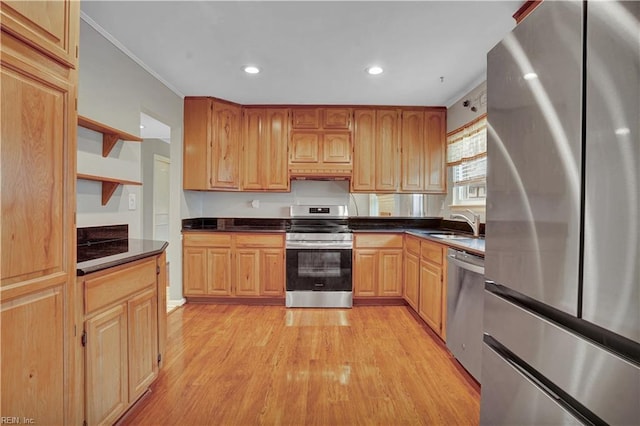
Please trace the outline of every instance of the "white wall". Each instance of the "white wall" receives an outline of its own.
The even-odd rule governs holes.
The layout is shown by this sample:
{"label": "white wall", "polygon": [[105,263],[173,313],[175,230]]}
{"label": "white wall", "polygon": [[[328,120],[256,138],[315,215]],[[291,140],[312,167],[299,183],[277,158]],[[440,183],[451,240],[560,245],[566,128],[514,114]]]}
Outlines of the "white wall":
{"label": "white wall", "polygon": [[[486,81],[484,81],[448,108],[447,113],[447,133],[457,129],[486,113]],[[451,170],[447,166],[447,186],[448,190],[446,198],[443,203],[442,215],[445,219],[449,219],[451,213],[459,213],[462,208],[451,208],[452,200],[452,187],[453,187]],[[481,222],[486,222],[485,207],[474,207],[472,210],[481,215]],[[466,100],[470,100],[470,107],[464,107],[462,103]],[[471,111],[471,106],[476,106],[477,111]]]}
{"label": "white wall", "polygon": [[[207,192],[185,191],[190,196],[187,201],[193,213],[192,217],[289,217],[289,205],[300,204],[349,204],[349,181],[319,181],[293,180],[291,184],[291,193],[258,193],[236,192]],[[258,208],[251,206],[254,200],[258,202]]]}
{"label": "white wall", "polygon": [[[182,134],[183,100],[124,54],[82,19],[80,30],[80,41],[78,107],[79,114],[135,135],[139,135],[140,113],[144,113],[171,127],[171,163],[182,165]],[[128,209],[127,194],[136,190],[138,203],[142,202],[141,195],[144,188],[131,186],[118,189],[108,206],[100,206],[100,184],[89,182],[78,182],[78,226],[101,225],[117,223],[128,223],[131,238],[142,238],[142,208],[130,213]],[[130,142],[118,142],[109,158],[98,158],[94,150],[102,144],[96,142],[97,135],[89,131],[79,130],[78,171],[94,174],[104,172],[107,176],[130,177],[141,180],[140,146]],[[183,193],[181,167],[172,167],[170,192],[171,206],[170,240],[167,255],[171,265],[169,299],[178,299],[182,297],[181,286],[181,260],[181,216],[191,217]]]}

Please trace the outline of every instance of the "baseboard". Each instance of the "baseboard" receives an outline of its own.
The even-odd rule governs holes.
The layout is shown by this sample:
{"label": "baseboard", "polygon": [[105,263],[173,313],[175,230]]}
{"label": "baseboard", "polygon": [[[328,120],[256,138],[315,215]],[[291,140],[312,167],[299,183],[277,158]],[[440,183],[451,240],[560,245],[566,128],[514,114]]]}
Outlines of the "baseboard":
{"label": "baseboard", "polygon": [[186,298],[181,298],[183,299],[173,300],[167,300],[167,313],[168,313],[174,310],[178,307],[184,305],[186,302]]}

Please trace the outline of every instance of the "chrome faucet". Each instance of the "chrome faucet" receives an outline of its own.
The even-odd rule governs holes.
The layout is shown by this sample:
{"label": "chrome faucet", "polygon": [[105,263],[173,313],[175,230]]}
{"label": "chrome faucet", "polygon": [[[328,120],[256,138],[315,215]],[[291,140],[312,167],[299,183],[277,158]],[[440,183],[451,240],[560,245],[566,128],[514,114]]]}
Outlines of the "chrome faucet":
{"label": "chrome faucet", "polygon": [[466,211],[470,212],[473,216],[473,220],[469,219],[466,215],[462,214],[455,213],[450,215],[450,219],[460,218],[464,219],[471,227],[473,232],[473,237],[479,237],[480,225],[480,214],[477,214],[468,208]]}

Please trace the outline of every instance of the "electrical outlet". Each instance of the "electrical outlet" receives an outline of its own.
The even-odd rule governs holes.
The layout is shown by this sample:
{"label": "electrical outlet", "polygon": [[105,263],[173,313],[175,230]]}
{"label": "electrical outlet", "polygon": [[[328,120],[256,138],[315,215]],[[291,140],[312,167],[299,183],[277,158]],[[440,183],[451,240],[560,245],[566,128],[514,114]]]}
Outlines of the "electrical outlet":
{"label": "electrical outlet", "polygon": [[136,210],[136,194],[134,193],[130,193],[129,195],[128,202],[128,206],[129,210]]}

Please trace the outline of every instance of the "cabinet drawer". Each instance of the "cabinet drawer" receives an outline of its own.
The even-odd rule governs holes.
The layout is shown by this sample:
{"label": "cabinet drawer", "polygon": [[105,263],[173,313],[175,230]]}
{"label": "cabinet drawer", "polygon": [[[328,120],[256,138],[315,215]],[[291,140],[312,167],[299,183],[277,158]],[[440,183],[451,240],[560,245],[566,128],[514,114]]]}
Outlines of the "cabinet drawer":
{"label": "cabinet drawer", "polygon": [[284,246],[284,235],[282,234],[275,235],[275,234],[264,235],[248,234],[242,234],[235,236],[236,247],[272,247],[279,248]]}
{"label": "cabinet drawer", "polygon": [[225,233],[207,232],[209,233],[185,233],[183,236],[183,246],[208,247],[231,247],[231,234]]}
{"label": "cabinet drawer", "polygon": [[385,233],[383,234],[356,234],[354,237],[354,246],[357,248],[403,248],[403,234],[389,234]]}
{"label": "cabinet drawer", "polygon": [[407,251],[414,254],[418,256],[420,255],[421,246],[420,245],[420,239],[413,237],[409,236],[405,236],[405,247]]}
{"label": "cabinet drawer", "polygon": [[443,261],[443,254],[442,245],[435,243],[427,241],[421,241],[421,257],[426,260],[439,265],[442,265]]}
{"label": "cabinet drawer", "polygon": [[85,307],[85,314],[87,314],[114,303],[128,296],[148,287],[156,286],[156,258],[152,257],[140,263],[137,263],[109,273],[92,278],[86,279],[84,283]]}

